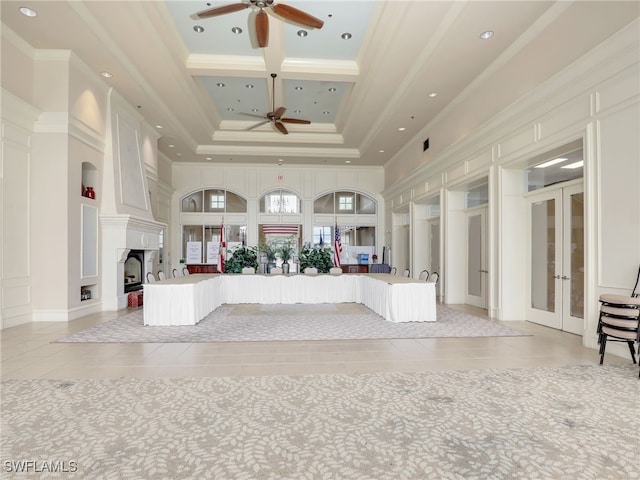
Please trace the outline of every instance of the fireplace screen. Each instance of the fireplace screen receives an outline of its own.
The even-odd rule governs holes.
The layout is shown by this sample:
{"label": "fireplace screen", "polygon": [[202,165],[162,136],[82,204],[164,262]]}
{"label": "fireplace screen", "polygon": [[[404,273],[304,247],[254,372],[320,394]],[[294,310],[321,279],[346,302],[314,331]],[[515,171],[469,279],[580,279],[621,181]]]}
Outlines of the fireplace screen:
{"label": "fireplace screen", "polygon": [[136,250],[131,250],[129,253],[127,258],[124,263],[124,289],[125,293],[142,289],[142,286],[144,274],[144,251]]}

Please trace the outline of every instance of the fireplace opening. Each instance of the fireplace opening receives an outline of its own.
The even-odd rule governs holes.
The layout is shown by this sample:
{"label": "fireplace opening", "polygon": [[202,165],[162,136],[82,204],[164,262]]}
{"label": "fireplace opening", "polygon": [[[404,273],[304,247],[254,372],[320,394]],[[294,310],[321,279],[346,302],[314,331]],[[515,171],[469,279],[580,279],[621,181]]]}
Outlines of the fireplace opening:
{"label": "fireplace opening", "polygon": [[126,293],[143,289],[144,267],[144,250],[131,250],[128,255],[124,263],[124,290]]}

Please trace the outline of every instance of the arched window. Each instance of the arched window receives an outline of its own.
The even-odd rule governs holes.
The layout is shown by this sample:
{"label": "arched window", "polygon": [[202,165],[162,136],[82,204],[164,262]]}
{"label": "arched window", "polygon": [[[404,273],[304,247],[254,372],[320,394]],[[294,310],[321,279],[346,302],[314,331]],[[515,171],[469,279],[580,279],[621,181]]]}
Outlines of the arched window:
{"label": "arched window", "polygon": [[[314,213],[317,217],[314,222],[312,236],[312,244],[320,246],[334,248],[336,232],[340,239],[342,249],[341,260],[342,264],[360,263],[361,255],[367,255],[368,261],[372,262],[374,257],[377,253],[376,246],[376,220],[377,203],[372,197],[355,191],[341,190],[324,194],[314,200]],[[333,220],[327,222],[329,214]]]}
{"label": "arched window", "polygon": [[314,202],[314,213],[319,214],[376,214],[376,201],[370,196],[353,191],[336,191],[324,195],[317,198]]}
{"label": "arched window", "polygon": [[247,200],[244,198],[232,192],[221,189],[206,189],[195,192],[183,197],[181,204],[181,212],[196,212],[200,213],[204,212],[221,213],[247,213]]}
{"label": "arched window", "polygon": [[[247,200],[233,192],[222,189],[203,189],[184,196],[181,200],[181,213],[211,213],[211,219],[204,224],[200,223],[202,216],[195,216],[200,220],[192,223],[193,216],[187,215],[181,216],[182,243],[181,248],[181,259],[189,264],[206,264],[217,265],[219,261],[219,249],[223,234],[226,245],[229,250],[246,244],[247,232],[247,224],[234,224],[230,222],[224,222],[224,213],[238,214],[247,213]],[[222,227],[221,217],[224,223],[224,233]]]}
{"label": "arched window", "polygon": [[299,197],[293,192],[285,190],[274,190],[264,195],[260,200],[260,213],[272,213],[285,214],[289,213],[296,214],[301,212],[301,202]]}

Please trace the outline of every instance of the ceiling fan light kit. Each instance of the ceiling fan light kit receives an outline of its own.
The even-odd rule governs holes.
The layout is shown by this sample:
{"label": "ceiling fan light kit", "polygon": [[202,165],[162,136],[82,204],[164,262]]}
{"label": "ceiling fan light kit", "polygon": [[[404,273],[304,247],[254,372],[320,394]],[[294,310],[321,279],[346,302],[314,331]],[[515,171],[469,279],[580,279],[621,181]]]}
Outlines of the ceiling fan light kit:
{"label": "ceiling fan light kit", "polygon": [[260,9],[255,19],[255,29],[257,41],[260,48],[265,48],[268,44],[269,30],[269,23],[268,16],[265,9],[270,10],[272,13],[286,21],[310,28],[320,29],[324,25],[323,21],[294,7],[280,3],[274,4],[274,0],[249,0],[249,2],[243,2],[216,7],[201,11],[195,14],[199,18],[203,19],[236,12],[247,8],[251,6]]}

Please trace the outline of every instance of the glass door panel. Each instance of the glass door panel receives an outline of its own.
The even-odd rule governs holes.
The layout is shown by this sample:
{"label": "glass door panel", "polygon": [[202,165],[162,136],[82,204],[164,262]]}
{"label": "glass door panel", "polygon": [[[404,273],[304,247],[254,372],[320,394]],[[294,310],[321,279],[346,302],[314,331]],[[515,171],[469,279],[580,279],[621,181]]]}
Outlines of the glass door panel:
{"label": "glass door panel", "polygon": [[472,210],[467,213],[467,274],[465,303],[482,308],[487,308],[486,289],[488,271],[486,267],[487,255],[486,223],[487,207]]}
{"label": "glass door panel", "polygon": [[563,289],[563,298],[566,299],[563,315],[563,330],[577,334],[582,335],[584,327],[584,197],[581,185],[565,188],[563,192],[565,224],[565,238],[569,239],[564,244],[564,262],[562,279]]}
{"label": "glass door panel", "polygon": [[534,203],[531,206],[531,307],[549,312],[555,312],[555,283],[556,245],[556,218],[555,213],[556,205],[555,198]]}

